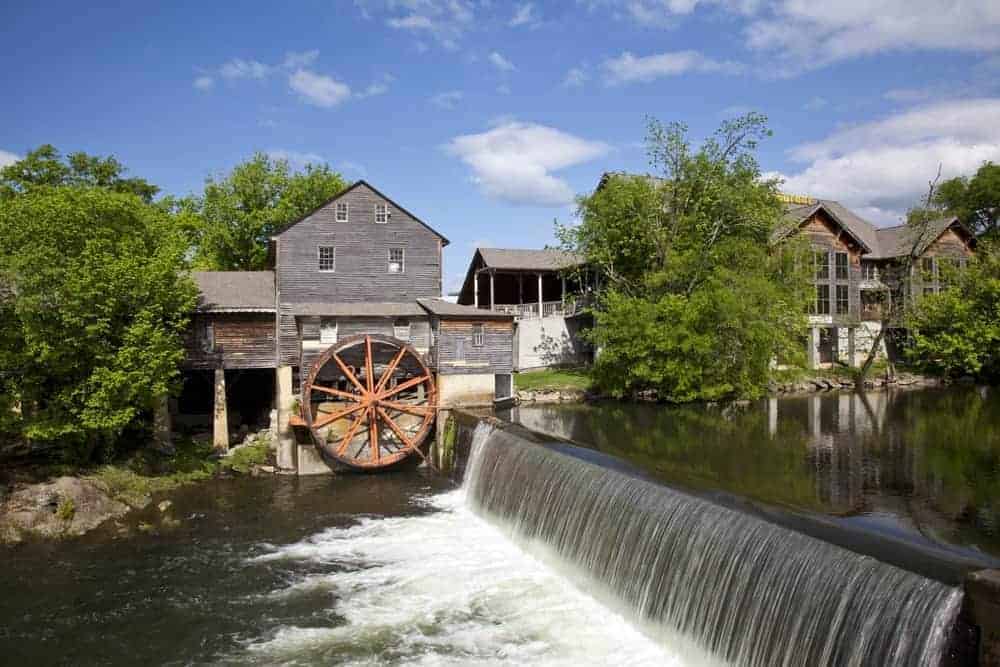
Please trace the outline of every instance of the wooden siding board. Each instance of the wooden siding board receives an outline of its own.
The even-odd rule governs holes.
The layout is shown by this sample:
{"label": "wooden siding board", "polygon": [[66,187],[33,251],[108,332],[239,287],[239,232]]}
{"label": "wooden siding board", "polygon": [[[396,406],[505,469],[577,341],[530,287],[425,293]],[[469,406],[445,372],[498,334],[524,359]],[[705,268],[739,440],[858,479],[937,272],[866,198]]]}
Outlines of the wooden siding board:
{"label": "wooden siding board", "polygon": [[[435,364],[439,373],[444,375],[467,374],[496,374],[511,373],[513,368],[513,325],[509,322],[485,321],[481,322],[469,321],[442,320],[437,323],[436,350]],[[477,323],[484,326],[484,344],[480,346],[473,346],[474,327]],[[458,355],[459,341],[462,341],[463,355]]]}
{"label": "wooden siding board", "polygon": [[[275,331],[274,318],[269,314],[202,314],[194,316],[184,341],[185,353],[184,367],[192,369],[225,368],[231,369],[274,368]],[[215,352],[204,352],[199,345],[198,334],[205,322],[211,322],[214,329]]]}

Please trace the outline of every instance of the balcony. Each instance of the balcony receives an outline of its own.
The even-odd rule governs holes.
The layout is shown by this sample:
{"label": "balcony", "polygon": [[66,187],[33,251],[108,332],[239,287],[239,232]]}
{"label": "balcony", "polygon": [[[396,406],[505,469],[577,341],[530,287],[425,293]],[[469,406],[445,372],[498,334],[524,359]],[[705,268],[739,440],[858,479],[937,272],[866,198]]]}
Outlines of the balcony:
{"label": "balcony", "polygon": [[[584,306],[581,299],[575,299],[567,301],[545,301],[541,303],[541,311],[543,317],[559,316],[564,317],[571,317],[582,312]],[[539,315],[539,303],[510,304],[495,304],[491,310],[514,315],[518,319],[537,319]]]}

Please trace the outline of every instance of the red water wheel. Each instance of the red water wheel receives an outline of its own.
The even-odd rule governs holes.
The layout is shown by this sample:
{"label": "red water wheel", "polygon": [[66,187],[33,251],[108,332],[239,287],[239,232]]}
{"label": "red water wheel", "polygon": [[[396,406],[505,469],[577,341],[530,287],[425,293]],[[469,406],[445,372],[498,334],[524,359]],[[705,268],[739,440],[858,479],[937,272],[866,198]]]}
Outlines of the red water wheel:
{"label": "red water wheel", "polygon": [[377,335],[362,335],[345,339],[326,350],[314,363],[303,387],[303,417],[316,443],[327,455],[348,466],[364,469],[375,469],[391,465],[416,452],[423,457],[419,447],[427,436],[435,417],[436,393],[433,377],[418,352],[406,343],[392,337]]}

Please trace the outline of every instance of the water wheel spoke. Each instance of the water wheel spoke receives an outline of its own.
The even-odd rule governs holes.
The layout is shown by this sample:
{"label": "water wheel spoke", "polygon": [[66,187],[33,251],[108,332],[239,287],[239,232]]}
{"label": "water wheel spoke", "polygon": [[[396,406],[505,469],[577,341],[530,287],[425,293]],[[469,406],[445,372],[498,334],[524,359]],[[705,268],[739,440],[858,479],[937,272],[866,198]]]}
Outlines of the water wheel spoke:
{"label": "water wheel spoke", "polygon": [[336,353],[333,353],[331,357],[338,366],[348,380],[353,384],[364,394],[368,393],[370,388],[367,389],[350,369]]}
{"label": "water wheel spoke", "polygon": [[418,385],[431,379],[429,375],[423,375],[406,381],[389,390],[384,391],[379,395],[379,399],[388,398],[408,389]]}
{"label": "water wheel spoke", "polygon": [[346,449],[355,436],[359,427],[364,420],[362,416],[357,416],[353,421],[347,432],[337,448],[336,452],[338,456],[343,455]]}
{"label": "water wheel spoke", "polygon": [[382,419],[387,423],[400,441],[404,444],[406,449],[417,451],[422,458],[426,458],[416,445],[416,444],[388,414],[387,412],[380,407],[376,407],[377,410]]}
{"label": "water wheel spoke", "polygon": [[361,402],[363,397],[353,393],[343,391],[329,387],[313,384],[310,389],[334,396],[346,399],[352,401],[357,402]]}
{"label": "water wheel spoke", "polygon": [[425,416],[433,413],[433,408],[423,405],[413,405],[392,401],[380,401],[380,405],[384,406],[391,409],[418,416]]}
{"label": "water wheel spoke", "polygon": [[373,367],[373,361],[371,337],[367,335],[365,337],[366,359],[366,375],[367,391],[371,393],[374,391],[374,380],[373,376],[374,372]]}
{"label": "water wheel spoke", "polygon": [[314,421],[313,426],[315,428],[320,428],[354,413],[364,408],[364,404],[358,404],[353,406],[339,411],[328,414]]}
{"label": "water wheel spoke", "polygon": [[382,375],[374,390],[376,394],[382,391],[400,362],[407,352],[406,348],[401,348]]}
{"label": "water wheel spoke", "polygon": [[369,408],[368,412],[369,416],[369,437],[371,448],[371,460],[376,463],[378,463],[380,456],[379,434],[378,431],[377,420],[374,408]]}

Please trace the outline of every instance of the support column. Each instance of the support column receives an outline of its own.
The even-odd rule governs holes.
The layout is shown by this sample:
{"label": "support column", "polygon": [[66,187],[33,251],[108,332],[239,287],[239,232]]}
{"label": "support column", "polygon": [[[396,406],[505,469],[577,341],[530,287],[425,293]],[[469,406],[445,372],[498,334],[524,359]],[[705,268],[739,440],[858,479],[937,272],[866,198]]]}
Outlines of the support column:
{"label": "support column", "polygon": [[490,310],[495,310],[495,273],[491,269],[490,274]]}
{"label": "support column", "polygon": [[281,469],[292,470],[297,468],[294,433],[289,421],[294,403],[294,398],[292,390],[292,366],[279,366],[276,370],[276,388],[275,393],[277,405],[278,419],[277,466]]}
{"label": "support column", "polygon": [[543,318],[543,275],[539,272],[537,281],[538,283],[538,312],[539,318]]}
{"label": "support column", "polygon": [[474,285],[474,305],[477,309],[479,306],[479,275],[478,271],[473,271]]}
{"label": "support column", "polygon": [[566,280],[564,276],[561,276],[561,301],[564,312],[565,311],[566,289]]}
{"label": "support column", "polygon": [[768,416],[768,428],[770,437],[773,438],[777,435],[778,421],[778,399],[774,397],[769,397],[767,400]]}
{"label": "support column", "polygon": [[523,306],[523,274],[518,272],[518,304]]}
{"label": "support column", "polygon": [[213,446],[216,451],[225,452],[229,450],[229,443],[228,420],[225,372],[223,368],[216,368],[215,372],[214,387],[214,411]]}
{"label": "support column", "polygon": [[812,371],[818,367],[818,349],[820,337],[819,331],[819,327],[811,326],[809,329],[807,341],[807,368]]}
{"label": "support column", "polygon": [[857,329],[851,326],[848,330],[848,365],[853,368],[857,366],[856,353],[856,333]]}
{"label": "support column", "polygon": [[156,403],[154,409],[154,422],[153,426],[154,446],[157,450],[166,454],[170,454],[174,453],[174,449],[171,436],[172,427],[168,396],[163,396],[156,399]]}

